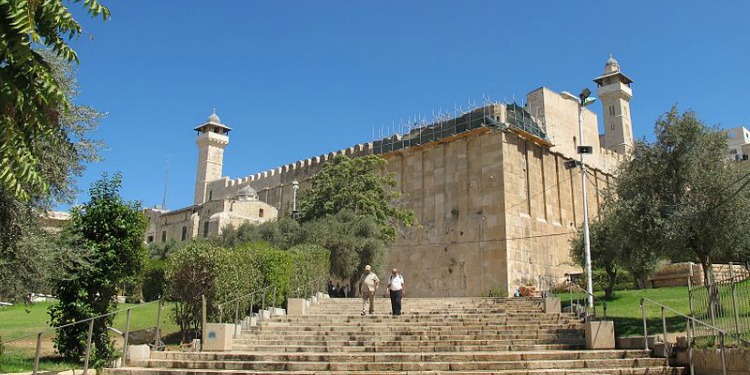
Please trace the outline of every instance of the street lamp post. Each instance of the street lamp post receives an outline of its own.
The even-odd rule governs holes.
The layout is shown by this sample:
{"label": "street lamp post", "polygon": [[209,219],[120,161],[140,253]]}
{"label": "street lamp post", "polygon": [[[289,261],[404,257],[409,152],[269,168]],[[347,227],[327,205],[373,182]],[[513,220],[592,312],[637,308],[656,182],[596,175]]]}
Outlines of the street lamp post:
{"label": "street lamp post", "polygon": [[586,167],[584,155],[588,153],[592,153],[592,148],[589,146],[584,146],[583,115],[583,108],[588,105],[596,101],[596,98],[590,97],[591,91],[586,88],[577,97],[567,92],[562,92],[563,96],[578,103],[579,146],[577,148],[580,158],[582,188],[584,237],[585,265],[587,277],[587,301],[590,308],[594,307],[593,292],[592,263],[590,245],[589,222],[586,180]]}
{"label": "street lamp post", "polygon": [[299,189],[299,184],[297,180],[292,181],[293,197],[293,206],[292,217],[295,219],[299,218],[298,217],[298,213],[296,204],[296,200],[297,192]]}

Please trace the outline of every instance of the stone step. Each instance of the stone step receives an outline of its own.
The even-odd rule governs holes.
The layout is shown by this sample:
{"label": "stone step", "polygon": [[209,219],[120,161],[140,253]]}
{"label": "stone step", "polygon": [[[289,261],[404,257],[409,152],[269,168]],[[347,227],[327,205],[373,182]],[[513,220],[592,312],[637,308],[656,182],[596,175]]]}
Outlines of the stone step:
{"label": "stone step", "polygon": [[441,371],[484,370],[549,369],[562,370],[560,369],[636,367],[656,367],[663,364],[663,360],[655,358],[638,358],[634,359],[597,359],[575,360],[537,361],[454,361],[446,360],[426,361],[395,361],[391,360],[379,361],[337,361],[333,362],[325,361],[213,361],[179,361],[169,360],[133,361],[132,365],[138,367],[203,369],[265,371],[349,371],[353,372],[366,371],[422,371],[426,370]]}
{"label": "stone step", "polygon": [[330,353],[284,353],[280,354],[251,352],[230,352],[226,353],[206,352],[198,353],[167,351],[151,353],[152,359],[169,360],[192,360],[207,361],[211,360],[230,361],[267,361],[274,360],[297,361],[310,361],[314,360],[327,361],[368,361],[379,362],[388,360],[415,361],[434,361],[438,360],[447,361],[489,360],[494,361],[536,361],[604,359],[631,359],[647,357],[650,353],[643,350],[569,350],[564,351],[540,351],[519,353],[515,352],[494,353],[478,352],[447,352],[423,354],[409,353],[370,353],[366,354]]}
{"label": "stone step", "polygon": [[357,323],[362,322],[374,323],[385,322],[396,324],[407,323],[423,323],[438,322],[442,323],[447,322],[453,323],[470,322],[476,322],[480,323],[489,322],[495,322],[501,324],[508,324],[516,322],[563,322],[570,323],[581,322],[581,320],[571,317],[565,317],[553,314],[537,316],[531,316],[527,315],[512,317],[500,315],[487,315],[479,316],[457,315],[448,315],[422,316],[405,314],[400,316],[393,316],[389,314],[376,314],[372,315],[340,315],[331,317],[315,316],[308,315],[304,316],[285,316],[287,317],[276,316],[269,319],[263,320],[263,322],[285,322],[290,323],[319,324],[343,322]]}
{"label": "stone step", "polygon": [[[400,371],[389,370],[385,371],[374,371],[370,370],[354,372],[350,370],[301,371],[287,370],[274,371],[270,370],[253,371],[249,370],[186,369],[177,369],[134,367],[128,368],[106,369],[104,375],[153,375],[157,373],[161,375],[273,375],[277,374],[296,375],[344,375],[348,374],[369,375],[410,375],[418,373],[422,375],[453,375],[457,374],[468,375],[540,375],[544,374],[553,375],[683,375],[686,371],[682,368],[666,368],[662,366],[652,366],[654,367],[607,368],[543,369],[484,370],[470,370],[466,369],[448,370],[430,370],[424,369]],[[444,367],[449,367],[453,364],[446,363]]]}
{"label": "stone step", "polygon": [[276,329],[301,330],[319,329],[322,330],[338,330],[364,328],[370,327],[376,330],[387,328],[397,329],[410,328],[418,329],[422,327],[426,330],[442,328],[447,329],[457,328],[460,329],[470,329],[477,328],[517,330],[542,329],[564,328],[567,329],[582,329],[586,325],[578,322],[530,322],[520,321],[515,323],[511,322],[423,322],[408,321],[400,322],[377,321],[364,321],[340,323],[334,322],[305,324],[301,322],[285,322],[281,321],[265,322],[249,330],[272,330]]}
{"label": "stone step", "polygon": [[209,353],[153,352],[150,361],[131,361],[128,368],[105,370],[105,375],[214,375],[257,374],[386,375],[431,374],[588,375],[676,375],[685,372],[680,368],[663,368],[663,359],[651,359],[648,351],[598,350],[585,350],[584,325],[571,314],[544,314],[542,299],[466,298],[404,299],[404,316],[390,317],[390,300],[377,297],[374,315],[360,316],[361,299],[322,299],[303,316],[274,317],[244,331],[234,341],[233,353]]}
{"label": "stone step", "polygon": [[425,346],[436,344],[434,341],[452,342],[457,343],[471,341],[483,341],[527,343],[552,343],[556,342],[567,343],[580,340],[584,338],[583,334],[577,335],[567,335],[563,336],[553,335],[531,337],[526,337],[509,335],[505,336],[501,335],[462,335],[404,336],[390,336],[352,335],[330,336],[321,335],[299,336],[280,336],[276,337],[268,336],[253,338],[239,338],[234,340],[235,345],[248,345],[263,344],[273,342],[287,343],[293,345],[300,343],[325,342],[380,342],[384,343],[393,342],[415,342]]}
{"label": "stone step", "polygon": [[536,318],[528,317],[509,318],[496,316],[485,316],[472,318],[462,317],[450,317],[428,318],[405,315],[398,316],[384,315],[379,315],[354,316],[341,316],[337,318],[323,319],[316,319],[308,317],[273,317],[270,319],[261,320],[261,325],[272,323],[284,323],[308,325],[334,325],[357,324],[365,323],[370,324],[384,323],[387,324],[408,324],[412,325],[417,324],[437,324],[441,325],[450,324],[493,324],[498,325],[551,324],[582,324],[581,320],[577,319],[561,318],[553,316]]}
{"label": "stone step", "polygon": [[445,344],[434,344],[429,346],[419,345],[374,345],[376,344],[351,346],[333,345],[329,346],[325,345],[300,345],[296,346],[284,345],[271,345],[267,346],[255,345],[236,345],[233,350],[240,351],[246,351],[292,353],[298,353],[321,352],[327,353],[338,352],[370,352],[393,353],[446,352],[464,352],[483,351],[506,352],[515,352],[549,350],[577,350],[585,348],[585,344],[583,340],[576,344],[561,344],[557,343],[553,344],[516,344],[500,343],[496,345],[483,344],[471,345],[465,344],[461,345]]}

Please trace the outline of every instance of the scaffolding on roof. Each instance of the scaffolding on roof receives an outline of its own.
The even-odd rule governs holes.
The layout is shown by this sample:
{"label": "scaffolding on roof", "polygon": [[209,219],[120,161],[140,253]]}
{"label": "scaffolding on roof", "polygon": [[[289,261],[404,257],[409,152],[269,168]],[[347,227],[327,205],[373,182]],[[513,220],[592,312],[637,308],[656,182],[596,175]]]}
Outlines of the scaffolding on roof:
{"label": "scaffolding on roof", "polygon": [[[410,130],[402,134],[396,132],[391,136],[373,141],[373,153],[377,155],[393,152],[401,149],[428,144],[469,131],[484,127],[492,127],[512,130],[525,138],[529,138],[541,144],[552,145],[547,137],[544,127],[537,122],[524,108],[514,103],[502,105],[498,103],[492,103],[466,112],[460,111],[461,115],[455,116],[439,113],[435,116],[436,120],[429,124],[421,119],[404,125]],[[502,116],[501,111],[505,111],[505,116]],[[505,118],[507,123],[500,120]]]}

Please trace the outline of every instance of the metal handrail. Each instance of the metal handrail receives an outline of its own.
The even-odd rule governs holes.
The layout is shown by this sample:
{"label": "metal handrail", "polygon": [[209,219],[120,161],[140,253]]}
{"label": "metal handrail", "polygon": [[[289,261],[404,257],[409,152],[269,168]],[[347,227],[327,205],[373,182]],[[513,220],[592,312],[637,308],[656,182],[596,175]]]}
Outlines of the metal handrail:
{"label": "metal handrail", "polygon": [[693,324],[697,323],[719,333],[720,349],[722,364],[722,370],[724,375],[728,374],[726,369],[725,338],[727,335],[747,344],[750,344],[748,341],[743,339],[738,335],[731,334],[724,330],[702,321],[691,316],[686,315],[665,305],[650,299],[641,297],[640,305],[642,310],[642,314],[644,333],[644,349],[649,351],[648,344],[648,335],[645,303],[650,303],[660,307],[663,327],[664,341],[664,347],[665,365],[669,367],[669,344],[667,338],[666,318],[665,313],[667,310],[677,315],[686,319],[686,333],[689,347],[688,352],[688,360],[691,374],[694,374],[694,368],[692,355],[693,351],[693,336],[691,336],[691,321]]}
{"label": "metal handrail", "polygon": [[32,374],[37,375],[41,351],[42,335],[46,333],[53,332],[83,323],[89,322],[87,338],[87,344],[85,353],[83,375],[87,375],[93,331],[93,322],[98,319],[117,314],[122,312],[126,312],[126,323],[124,335],[123,360],[127,361],[127,352],[129,329],[131,310],[155,303],[159,303],[157,314],[156,345],[160,340],[160,325],[161,321],[160,316],[162,300],[161,298],[158,300],[123,309],[74,322],[68,323],[58,327],[54,327],[40,331],[36,333],[22,336],[6,341],[0,341],[3,345],[31,337],[36,335],[37,339],[33,370]]}
{"label": "metal handrail", "polygon": [[318,286],[322,283],[327,279],[326,277],[322,277],[317,279],[316,279],[309,282],[300,286],[295,289],[295,292],[300,292],[298,291],[306,289],[309,287],[312,295],[313,285],[318,285]]}
{"label": "metal handrail", "polygon": [[[592,316],[588,314],[588,310],[589,306],[584,305],[585,309],[584,312],[586,321],[588,321],[590,316],[597,317],[596,306],[596,300],[597,298],[594,294],[590,293],[585,289],[569,281],[569,290],[571,311],[572,311],[573,301],[572,293],[573,287],[577,288],[577,291],[582,292],[589,296],[591,296],[594,301],[594,305],[591,307],[593,312]],[[606,300],[602,298],[603,319],[607,320],[607,307]],[[575,303],[580,306],[578,299]]]}
{"label": "metal handrail", "polygon": [[[223,310],[225,306],[234,303],[235,305],[235,323],[239,323],[239,305],[242,300],[256,296],[262,292],[261,303],[261,309],[265,309],[266,295],[269,290],[273,290],[273,303],[271,307],[276,307],[277,285],[266,285],[266,286],[246,294],[221,303],[216,305],[219,315],[219,321],[223,323]],[[326,278],[319,278],[295,288],[295,292],[319,283]],[[253,300],[251,298],[251,306]]]}

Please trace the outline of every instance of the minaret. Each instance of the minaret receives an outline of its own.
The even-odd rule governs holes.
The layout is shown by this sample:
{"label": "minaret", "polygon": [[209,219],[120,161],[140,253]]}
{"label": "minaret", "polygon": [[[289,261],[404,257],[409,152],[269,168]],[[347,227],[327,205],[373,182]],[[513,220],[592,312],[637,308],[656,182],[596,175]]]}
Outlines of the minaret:
{"label": "minaret", "polygon": [[597,85],[597,95],[602,103],[604,115],[604,134],[602,147],[621,154],[628,154],[633,148],[632,124],[630,113],[630,100],[632,96],[632,90],[630,85],[633,81],[621,72],[619,64],[611,55],[606,63],[603,74],[593,80]]}
{"label": "minaret", "polygon": [[208,201],[212,200],[212,192],[207,190],[208,183],[222,178],[223,154],[225,148],[229,142],[228,132],[232,129],[221,123],[220,119],[215,112],[207,118],[205,123],[200,125],[194,129],[199,133],[196,140],[199,149],[196,182],[195,189],[194,204],[198,205]]}

